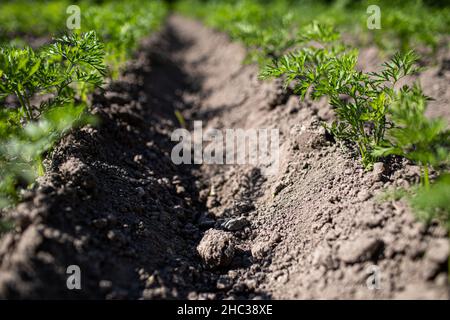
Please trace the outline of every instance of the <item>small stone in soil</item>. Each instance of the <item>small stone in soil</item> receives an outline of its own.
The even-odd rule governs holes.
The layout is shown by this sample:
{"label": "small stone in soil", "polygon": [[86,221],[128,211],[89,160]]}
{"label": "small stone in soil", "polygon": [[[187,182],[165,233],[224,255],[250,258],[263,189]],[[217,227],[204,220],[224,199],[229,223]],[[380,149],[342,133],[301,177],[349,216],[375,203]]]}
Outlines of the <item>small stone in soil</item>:
{"label": "small stone in soil", "polygon": [[248,225],[249,225],[249,221],[244,217],[241,217],[237,218],[233,218],[228,220],[221,225],[226,229],[230,231],[237,231],[242,229]]}
{"label": "small stone in soil", "polygon": [[145,194],[145,190],[141,187],[137,187],[136,190],[136,194],[137,192],[138,196],[144,196]]}
{"label": "small stone in soil", "polygon": [[177,185],[176,188],[176,193],[179,194],[185,193],[185,188],[183,186],[179,185]]}
{"label": "small stone in soil", "polygon": [[370,193],[366,190],[361,190],[358,194],[358,200],[362,202],[367,200],[371,197]]}

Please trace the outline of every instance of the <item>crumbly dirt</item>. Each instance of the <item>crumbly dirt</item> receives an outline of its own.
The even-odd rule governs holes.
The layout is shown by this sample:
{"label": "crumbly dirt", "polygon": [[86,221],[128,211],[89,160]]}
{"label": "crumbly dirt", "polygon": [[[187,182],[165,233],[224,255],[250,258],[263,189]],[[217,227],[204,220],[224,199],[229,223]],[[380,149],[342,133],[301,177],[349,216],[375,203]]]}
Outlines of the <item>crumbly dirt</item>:
{"label": "crumbly dirt", "polygon": [[[280,299],[405,298],[448,299],[448,269],[449,243],[445,229],[434,223],[428,226],[416,221],[407,205],[401,201],[384,201],[379,198],[392,186],[407,186],[419,179],[419,169],[403,160],[377,164],[373,172],[365,172],[356,158],[327,135],[319,124],[334,117],[326,102],[299,102],[296,97],[283,92],[278,81],[260,82],[256,65],[242,65],[246,52],[242,46],[192,20],[173,15],[159,34],[145,42],[134,62],[129,65],[123,77],[92,97],[92,112],[101,119],[100,125],[75,130],[62,140],[48,157],[47,172],[38,185],[9,216],[17,222],[15,230],[3,236],[0,243],[0,298],[34,298],[162,299],[169,298],[210,299]],[[174,165],[170,157],[172,148],[171,133],[180,126],[174,110],[181,112],[190,129],[194,120],[202,120],[205,128],[280,129],[280,165],[277,175],[264,175],[260,168],[247,165]],[[439,115],[448,115],[448,64],[443,57],[436,68],[423,74],[427,94],[439,93],[433,106]],[[70,265],[81,266],[82,290],[68,290],[66,269]],[[363,57],[370,64],[373,53],[364,51]]]}

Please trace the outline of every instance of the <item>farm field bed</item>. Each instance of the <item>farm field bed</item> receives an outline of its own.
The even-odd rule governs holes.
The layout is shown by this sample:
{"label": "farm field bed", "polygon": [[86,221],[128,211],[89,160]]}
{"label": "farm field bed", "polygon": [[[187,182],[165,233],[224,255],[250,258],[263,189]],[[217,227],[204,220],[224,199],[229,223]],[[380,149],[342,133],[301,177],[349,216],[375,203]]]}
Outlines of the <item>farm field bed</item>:
{"label": "farm field bed", "polygon": [[[133,57],[126,64],[122,58],[120,71],[101,89],[90,92],[87,110],[98,122],[67,131],[51,149],[44,162],[45,172],[33,187],[22,193],[18,206],[4,211],[5,219],[15,222],[13,229],[3,234],[0,243],[0,298],[213,299],[388,299],[397,298],[448,299],[448,217],[425,221],[419,220],[406,199],[389,197],[391,188],[406,188],[423,183],[423,172],[419,164],[401,157],[379,158],[367,168],[357,154],[348,151],[321,125],[337,118],[326,100],[299,99],[299,94],[283,87],[283,78],[260,80],[261,74],[269,60],[240,39],[230,38],[229,30],[214,30],[191,18],[172,13],[166,20],[161,30],[142,40]],[[171,159],[171,132],[180,127],[191,129],[195,120],[203,121],[203,130],[277,128],[280,135],[280,165],[277,174],[264,177],[259,169],[249,165],[175,165]],[[410,77],[404,83],[420,80],[424,93],[436,99],[429,103],[428,117],[450,120],[448,83],[450,78],[448,47],[437,46],[433,66]],[[378,71],[385,55],[380,47],[368,46],[359,51],[358,69]],[[83,290],[66,290],[66,267],[77,264],[83,272]],[[374,267],[380,273],[380,287],[374,290],[367,287],[367,276]],[[430,174],[431,184],[441,171],[432,169]],[[270,58],[280,58],[283,52]]]}

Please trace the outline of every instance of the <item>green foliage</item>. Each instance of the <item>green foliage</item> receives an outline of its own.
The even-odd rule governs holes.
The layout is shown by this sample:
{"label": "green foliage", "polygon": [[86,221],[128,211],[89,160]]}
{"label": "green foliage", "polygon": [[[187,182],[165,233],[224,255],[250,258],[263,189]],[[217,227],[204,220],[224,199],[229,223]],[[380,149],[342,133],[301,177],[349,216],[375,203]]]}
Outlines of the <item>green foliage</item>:
{"label": "green foliage", "polygon": [[365,167],[369,168],[376,159],[373,150],[383,142],[385,131],[388,124],[387,117],[388,108],[396,98],[395,84],[403,77],[414,73],[418,70],[414,65],[417,58],[412,52],[402,55],[397,54],[388,62],[383,65],[383,70],[377,73],[365,73],[356,69],[358,50],[350,50],[335,41],[339,38],[339,34],[330,27],[319,25],[315,23],[302,32],[303,37],[302,41],[314,41],[316,45],[306,46],[287,54],[272,64],[265,67],[261,72],[261,78],[282,77],[285,82],[285,86],[293,86],[294,92],[304,99],[308,93],[314,100],[326,96],[336,113],[337,120],[328,128],[336,138],[356,145]]}
{"label": "green foliage", "polygon": [[[161,24],[167,12],[165,5],[160,1],[143,2],[136,0],[121,2],[109,0],[104,1],[84,0],[77,2],[81,9],[81,29],[65,35],[67,14],[66,9],[71,3],[64,0],[42,1],[19,0],[0,3],[0,42],[7,43],[0,46],[0,209],[13,205],[20,200],[20,191],[30,186],[37,177],[44,174],[43,158],[50,152],[54,144],[67,132],[75,127],[87,124],[95,124],[95,119],[85,112],[88,94],[95,88],[101,86],[106,75],[117,77],[122,67],[131,56],[142,38],[158,28]],[[34,50],[26,44],[29,37],[49,37],[50,33],[57,35],[56,39],[50,44]],[[11,223],[0,219],[0,233],[11,228]]]}
{"label": "green foliage", "polygon": [[39,78],[36,73],[41,67],[41,58],[30,48],[22,49],[8,48],[0,48],[0,76],[1,80],[0,87],[0,98],[4,98],[10,95],[15,95],[19,101],[21,108],[20,112],[26,116],[28,120],[32,120],[32,112],[29,100],[39,89]]}
{"label": "green foliage", "polygon": [[[445,173],[434,183],[430,183],[428,174],[430,167],[440,173],[448,169],[449,155],[449,134],[445,123],[440,119],[429,120],[423,115],[428,101],[418,86],[408,86],[398,89],[396,85],[401,78],[419,71],[415,65],[417,58],[409,49],[415,46],[424,46],[435,51],[439,43],[450,31],[450,7],[427,7],[422,1],[410,0],[395,2],[385,0],[352,2],[347,0],[329,1],[282,0],[278,1],[219,1],[183,0],[176,4],[177,11],[201,18],[209,25],[227,33],[235,40],[241,41],[249,50],[248,60],[267,66],[261,70],[261,78],[281,77],[302,99],[309,95],[314,99],[326,96],[336,112],[337,120],[328,128],[336,138],[354,145],[360,154],[364,165],[369,168],[377,158],[393,154],[403,156],[423,166],[423,185],[410,202],[420,215],[428,220],[436,216],[448,222],[449,180]],[[63,35],[67,16],[65,10],[70,3],[64,0],[40,1],[17,0],[0,3],[0,40],[21,45],[0,46],[0,206],[13,204],[19,197],[17,191],[28,186],[38,175],[43,173],[42,158],[56,141],[73,126],[89,123],[92,119],[83,112],[88,93],[96,86],[100,86],[106,74],[115,78],[145,35],[159,27],[167,12],[166,7],[159,1],[104,1],[86,0],[78,1],[82,14],[81,29],[70,35]],[[368,45],[373,40],[379,47],[389,52],[400,51],[376,73],[363,73],[356,68],[358,52],[343,45],[337,29]],[[382,30],[368,30],[366,26],[368,4],[378,4],[382,10]],[[55,43],[34,51],[26,45],[27,36],[42,37],[50,34],[59,36]]]}
{"label": "green foliage", "polygon": [[422,186],[418,189],[415,195],[411,198],[410,202],[418,217],[424,221],[429,222],[434,219],[440,220],[450,233],[450,174],[444,174],[435,182],[429,188]]}
{"label": "green foliage", "polygon": [[[336,113],[336,121],[326,128],[338,139],[356,147],[366,168],[370,168],[373,162],[381,157],[396,154],[407,158],[423,167],[423,185],[416,189],[415,196],[407,196],[420,217],[429,220],[436,217],[448,224],[450,195],[448,175],[441,175],[437,182],[430,183],[429,173],[430,167],[439,172],[448,171],[449,153],[449,135],[446,124],[440,119],[428,119],[424,114],[428,99],[417,85],[398,87],[399,80],[420,70],[416,65],[418,58],[410,49],[415,47],[428,48],[433,52],[450,31],[450,7],[433,7],[425,5],[422,1],[408,0],[396,2],[386,0],[366,1],[258,1],[182,0],[177,3],[177,11],[200,18],[208,25],[228,33],[232,39],[240,41],[249,49],[249,60],[264,66],[259,74],[262,79],[280,78],[302,98],[310,95],[314,100],[326,96]],[[389,54],[399,51],[383,65],[381,71],[372,73],[361,72],[357,67],[358,51],[347,48],[340,39],[340,32],[352,35],[353,44],[358,43],[367,46],[373,43]],[[368,15],[366,10],[369,5],[378,5],[381,9],[381,30],[369,30],[366,25]],[[401,191],[402,196],[409,193]]]}
{"label": "green foliage", "polygon": [[177,9],[182,12],[200,17],[209,25],[215,28],[228,33],[232,39],[243,42],[249,50],[248,61],[263,64],[272,58],[279,57],[289,48],[295,43],[295,35],[292,31],[293,23],[292,22],[293,15],[286,10],[284,1],[271,3],[269,8],[256,1],[247,1],[211,2],[203,3],[199,1],[182,1],[177,4]]}
{"label": "green foliage", "polygon": [[[167,13],[167,8],[161,0],[145,1],[135,0],[121,1],[107,0],[103,1],[87,0],[82,0],[75,3],[80,7],[81,15],[81,30],[73,30],[82,33],[87,33],[91,31],[95,31],[99,39],[105,46],[106,62],[109,67],[109,74],[112,78],[116,78],[125,62],[129,59],[143,37],[149,34],[160,26]],[[66,20],[69,16],[66,12],[67,7],[73,3],[63,0],[42,1],[20,0],[11,2],[0,3],[0,32],[3,36],[0,40],[8,42],[13,38],[15,43],[23,43],[23,37],[47,37],[51,34],[61,36],[67,31]]]}
{"label": "green foliage", "polygon": [[[397,88],[398,81],[421,70],[416,65],[418,57],[412,50],[404,54],[395,54],[383,67],[379,72],[364,73],[356,67],[358,54],[357,50],[350,50],[338,42],[339,36],[329,27],[313,24],[301,33],[303,47],[289,53],[262,69],[260,76],[264,79],[273,77],[282,78],[286,87],[289,86],[303,99],[308,95],[315,99],[326,96],[335,111],[337,119],[327,129],[338,139],[357,146],[363,165],[368,169],[378,158],[390,155],[399,155],[421,165],[423,169],[423,186],[417,189],[416,196],[410,197],[412,205],[419,217],[429,219],[436,218],[448,225],[450,195],[447,175],[441,176],[435,184],[430,185],[429,172],[430,168],[447,170],[450,163],[450,132],[442,119],[430,119],[425,116],[426,105],[430,98],[424,95],[418,84]],[[309,41],[314,41],[314,45],[308,45]]]}
{"label": "green foliage", "polygon": [[[73,33],[60,36],[50,45],[34,50],[27,46],[25,41],[16,37],[27,36],[47,36],[51,33],[58,34],[65,29],[67,1],[47,1],[39,2],[22,0],[0,4],[0,41],[7,42],[11,39],[10,45],[0,46],[0,208],[13,205],[20,200],[20,191],[28,186],[40,175],[44,174],[42,159],[62,136],[73,127],[95,123],[95,119],[84,112],[88,95],[94,88],[102,85],[104,76],[109,72],[110,76],[117,77],[123,64],[132,54],[141,39],[160,25],[166,13],[166,8],[160,1],[142,2],[135,0],[125,2],[105,1],[99,4],[94,1],[86,0],[78,3],[82,10],[82,30]],[[12,223],[0,219],[0,233],[12,228]],[[110,68],[106,68],[105,61]]]}
{"label": "green foliage", "polygon": [[105,1],[99,4],[95,4],[90,1],[82,1],[80,4],[82,15],[82,31],[95,30],[101,40],[105,43],[106,57],[106,63],[108,64],[111,77],[116,78],[119,74],[123,65],[131,56],[136,49],[141,39],[159,28],[167,13],[167,7],[160,1],[151,1],[129,0],[127,1]]}
{"label": "green foliage", "polygon": [[[436,219],[440,221],[450,230],[449,218],[450,214],[450,177],[448,170],[450,163],[450,133],[446,122],[440,118],[431,119],[425,116],[426,107],[430,98],[424,95],[420,87],[416,85],[412,87],[403,87],[397,94],[390,108],[389,116],[392,124],[387,131],[384,141],[375,149],[374,154],[378,156],[399,155],[421,165],[422,169],[421,185],[413,189],[413,193],[406,196],[418,217],[426,222]],[[429,173],[430,168],[434,169],[438,177],[434,183],[430,182]]]}
{"label": "green foliage", "polygon": [[243,23],[237,25],[239,32],[239,36],[246,44],[249,49],[248,62],[256,62],[262,65],[267,63],[271,59],[280,57],[285,52],[295,44],[295,40],[289,33],[289,29],[285,27],[286,23],[290,20],[290,15],[282,17],[280,21],[274,23],[270,28],[262,29],[253,24]]}
{"label": "green foliage", "polygon": [[44,36],[54,33],[59,30],[64,30],[60,27],[64,26],[67,16],[66,9],[72,2],[64,0],[50,1],[40,1],[18,0],[12,1],[2,1],[0,4],[0,39],[6,40],[18,36],[30,35],[35,37]]}
{"label": "green foliage", "polygon": [[[75,100],[84,101],[88,90],[102,85],[106,70],[103,46],[98,39],[94,31],[79,35],[77,34],[65,35],[58,39],[52,44],[35,51],[28,47],[21,49],[10,47],[0,48],[0,118],[0,206],[8,205],[18,200],[18,191],[21,187],[25,187],[35,179],[37,175],[43,175],[42,157],[63,134],[75,125],[87,123],[90,118],[83,114],[84,104],[73,105]],[[5,106],[3,101],[8,98],[18,101],[18,106]]]}
{"label": "green foliage", "polygon": [[[46,57],[49,61],[42,76],[47,82],[48,88],[54,87],[56,96],[61,104],[61,96],[65,102],[72,100],[77,93],[85,102],[87,89],[103,85],[103,78],[106,74],[106,67],[104,63],[104,58],[105,54],[104,47],[93,30],[81,35],[76,34],[66,35],[58,39],[51,45],[46,53]],[[57,70],[54,64],[61,64],[63,69]]]}
{"label": "green foliage", "polygon": [[1,234],[12,229],[13,229],[14,226],[12,222],[10,221],[4,220],[0,220],[0,234]]}
{"label": "green foliage", "polygon": [[[103,82],[103,77],[106,73],[106,68],[103,62],[104,51],[102,45],[93,31],[82,35],[73,34],[64,36],[56,40],[54,44],[48,46],[37,52],[30,48],[18,49],[11,47],[0,48],[0,99],[9,96],[15,96],[19,102],[21,115],[25,115],[28,121],[34,120],[35,116],[43,110],[51,107],[55,104],[67,103],[73,100],[78,92],[81,98],[85,98],[86,88],[100,86]],[[53,93],[53,99],[41,101],[39,108],[31,103],[31,99],[37,95],[43,95]]]}
{"label": "green foliage", "polygon": [[[430,49],[435,52],[440,42],[450,30],[450,7],[446,7],[438,9],[424,5],[422,1],[402,1],[397,3],[386,1],[377,1],[382,11],[382,29],[372,33],[371,34],[376,44],[381,48],[390,51],[395,51],[399,50],[405,52],[415,47],[422,46]],[[370,4],[377,4],[376,2],[372,3]]]}
{"label": "green foliage", "polygon": [[[242,1],[198,0],[182,0],[177,3],[176,9],[182,13],[200,18],[209,25],[230,34],[232,38],[241,41],[248,47],[254,49],[253,42],[259,38],[261,54],[256,56],[256,61],[260,61],[264,56],[266,44],[274,45],[278,49],[284,50],[290,42],[300,25],[307,25],[315,21],[322,25],[333,25],[341,31],[352,35],[355,41],[367,46],[373,43],[389,53],[400,51],[404,53],[417,46],[425,47],[435,51],[440,41],[444,39],[450,31],[450,7],[437,8],[425,5],[422,1],[410,0],[397,1],[377,0],[358,1],[340,0],[333,1],[319,0]],[[381,9],[381,30],[368,30],[367,25],[368,14],[366,10],[369,5],[378,5]]]}
{"label": "green foliage", "polygon": [[67,131],[76,126],[94,123],[94,118],[84,114],[85,106],[81,105],[76,106],[70,105],[55,107],[43,113],[38,121],[30,122],[22,128],[17,128],[15,134],[6,138],[2,137],[0,141],[0,207],[10,206],[19,200],[19,192],[21,188],[25,188],[39,176],[44,175],[44,169],[42,163],[42,158],[52,147]]}
{"label": "green foliage", "polygon": [[418,85],[411,88],[407,87],[402,88],[393,102],[390,111],[390,118],[392,122],[392,127],[388,130],[385,141],[375,150],[375,154],[379,156],[385,156],[393,154],[402,156],[422,165],[423,169],[423,175],[422,180],[425,187],[429,188],[429,167],[432,166],[435,168],[444,167],[450,163],[450,132],[447,128],[447,125],[443,119],[430,119],[425,116],[426,107],[429,98],[425,96]]}

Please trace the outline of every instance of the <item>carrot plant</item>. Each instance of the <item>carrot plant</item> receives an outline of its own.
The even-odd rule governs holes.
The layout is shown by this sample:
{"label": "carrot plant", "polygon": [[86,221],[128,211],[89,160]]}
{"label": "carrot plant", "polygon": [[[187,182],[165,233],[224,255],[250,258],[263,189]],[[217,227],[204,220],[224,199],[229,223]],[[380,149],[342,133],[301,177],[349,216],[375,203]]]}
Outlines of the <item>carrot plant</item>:
{"label": "carrot plant", "polygon": [[[290,86],[303,100],[307,95],[314,99],[327,97],[336,114],[336,120],[330,125],[325,125],[335,138],[355,146],[361,157],[362,163],[367,169],[380,158],[392,155],[402,156],[422,166],[422,186],[418,187],[409,199],[418,216],[427,220],[437,218],[447,225],[450,209],[450,186],[447,172],[450,161],[450,132],[442,119],[430,119],[425,116],[426,105],[430,98],[424,95],[418,84],[408,85],[398,88],[398,82],[404,77],[420,71],[416,64],[418,57],[414,52],[410,51],[404,54],[395,54],[388,62],[384,63],[381,71],[366,73],[356,69],[358,51],[348,49],[338,41],[339,35],[330,27],[313,24],[300,32],[304,47],[289,53],[262,69],[260,76],[264,79],[274,77],[284,78],[285,86]],[[442,175],[431,186],[429,173],[431,167]],[[314,45],[307,45],[309,41],[314,41]]]}
{"label": "carrot plant", "polygon": [[[95,88],[102,85],[106,75],[116,79],[126,60],[130,58],[142,38],[158,28],[161,24],[167,11],[163,2],[159,1],[142,2],[137,0],[130,0],[126,2],[83,0],[77,2],[81,9],[81,29],[65,35],[66,23],[66,9],[70,2],[63,0],[56,0],[39,2],[28,0],[19,0],[12,2],[0,2],[0,209],[18,203],[21,191],[31,185],[36,178],[44,173],[43,158],[63,135],[74,127],[95,122],[94,118],[85,112],[88,94]],[[56,41],[37,49],[33,49],[26,45],[28,38],[43,37],[48,38],[50,34],[56,35]],[[2,220],[0,212],[0,233],[11,227],[11,223]]]}
{"label": "carrot plant", "polygon": [[424,95],[420,87],[416,85],[412,87],[403,87],[397,94],[397,98],[393,102],[390,109],[390,118],[392,123],[382,144],[378,146],[374,153],[379,156],[396,155],[402,156],[422,166],[422,184],[428,190],[430,185],[429,174],[430,167],[438,168],[447,166],[450,161],[450,132],[447,128],[446,122],[442,118],[430,119],[425,116],[425,112],[427,103],[430,98]]}
{"label": "carrot plant", "polygon": [[[102,45],[93,31],[82,35],[73,34],[64,36],[58,39],[51,45],[37,52],[30,48],[20,49],[9,47],[0,48],[0,97],[4,98],[10,96],[17,98],[20,107],[17,111],[29,121],[34,120],[37,115],[44,110],[60,104],[72,101],[78,92],[82,98],[87,86],[101,86],[106,70],[103,60],[104,52]],[[53,94],[51,99],[40,101],[39,106],[34,105],[31,99],[49,93]]]}
{"label": "carrot plant", "polygon": [[[425,96],[419,86],[405,87],[401,89],[391,107],[389,115],[393,125],[388,129],[383,143],[374,152],[379,156],[398,155],[408,159],[422,166],[421,185],[413,188],[407,196],[418,217],[426,221],[434,219],[440,220],[450,231],[450,176],[448,172],[450,164],[450,134],[447,123],[441,118],[431,119],[425,116],[426,109],[429,98]],[[437,176],[434,182],[430,181],[429,173],[432,168]]]}
{"label": "carrot plant", "polygon": [[39,176],[44,174],[44,168],[42,162],[42,158],[62,136],[71,128],[89,123],[93,123],[94,119],[84,113],[85,107],[83,104],[77,106],[69,104],[52,108],[45,111],[38,120],[28,123],[22,127],[16,128],[15,133],[0,137],[0,207],[12,205],[20,199],[20,190],[25,188]]}
{"label": "carrot plant", "polygon": [[[176,8],[179,12],[202,19],[208,25],[230,34],[232,38],[241,41],[252,50],[250,54],[256,54],[257,61],[264,57],[264,51],[267,47],[261,42],[258,51],[252,43],[264,34],[269,34],[272,42],[280,44],[285,44],[292,39],[292,33],[301,25],[306,25],[316,21],[322,24],[328,24],[337,27],[340,31],[353,36],[353,40],[366,45],[372,42],[389,54],[398,51],[405,53],[417,45],[435,51],[442,40],[444,40],[449,31],[450,21],[450,7],[443,5],[439,8],[427,5],[422,1],[409,0],[399,1],[378,0],[346,1],[332,1],[318,0],[314,1],[296,0],[264,1],[181,0],[177,2]],[[377,5],[382,9],[381,30],[368,30],[367,25],[368,15],[366,11],[369,5]],[[266,41],[262,37],[259,41]]]}
{"label": "carrot plant", "polygon": [[435,182],[428,187],[424,187],[422,186],[417,189],[414,195],[410,198],[410,202],[418,217],[426,222],[432,221],[433,219],[442,222],[450,233],[450,174],[447,172],[438,177]]}
{"label": "carrot plant", "polygon": [[[52,99],[43,101],[38,99],[40,106],[32,105],[31,97],[53,94],[53,103],[71,102],[75,98],[85,100],[90,88],[100,85],[107,71],[111,76],[116,77],[121,67],[137,47],[140,39],[159,27],[167,11],[163,1],[142,2],[137,0],[130,0],[126,2],[82,0],[77,2],[81,9],[81,30],[76,30],[69,36],[61,36],[50,46],[46,46],[44,50],[33,50],[27,47],[21,49],[4,44],[1,49],[2,78],[0,96],[15,96],[20,107],[20,112],[29,121],[33,120],[46,105],[52,105]],[[10,36],[49,36],[49,33],[59,34],[66,29],[66,9],[70,2],[63,0],[56,0],[39,2],[28,0],[0,3],[0,30],[5,41]],[[103,65],[106,60],[108,68]]]}
{"label": "carrot plant", "polygon": [[[177,3],[177,11],[200,18],[210,26],[226,32],[235,40],[241,41],[249,50],[251,62],[259,62],[262,67],[260,74],[261,79],[280,78],[303,99],[309,96],[313,99],[327,97],[336,114],[336,120],[326,127],[337,139],[355,147],[361,158],[362,163],[368,170],[377,159],[392,155],[400,155],[422,166],[421,185],[413,188],[407,197],[418,216],[427,220],[437,218],[448,225],[450,208],[450,181],[448,173],[449,151],[449,135],[446,124],[441,119],[428,119],[424,113],[428,99],[417,85],[399,86],[400,79],[420,71],[416,63],[418,58],[411,48],[417,45],[435,51],[450,29],[450,8],[429,6],[420,1],[410,1],[394,2],[385,0],[367,1],[219,1],[182,0]],[[336,28],[353,36],[354,40],[367,44],[372,41],[388,54],[398,51],[389,61],[383,64],[381,71],[369,73],[360,71],[357,66],[358,51],[350,49],[344,45]],[[374,3],[382,9],[381,30],[368,30],[366,8]],[[431,168],[435,178],[431,182],[430,173]]]}
{"label": "carrot plant", "polygon": [[262,70],[260,75],[262,79],[274,77],[284,77],[285,86],[293,86],[294,92],[304,99],[308,93],[314,100],[326,96],[336,113],[337,119],[328,128],[335,137],[356,146],[365,167],[370,168],[377,157],[373,153],[374,149],[382,143],[386,129],[390,125],[387,115],[390,106],[396,98],[397,91],[395,85],[403,77],[417,72],[415,65],[417,58],[411,51],[404,55],[397,54],[388,62],[383,65],[383,70],[376,73],[366,73],[356,69],[358,50],[349,50],[338,42],[339,35],[330,27],[314,24],[302,32],[303,41],[315,41],[314,45],[305,47],[287,54]]}
{"label": "carrot plant", "polygon": [[91,0],[85,0],[80,3],[83,23],[81,25],[82,31],[86,32],[92,30],[96,31],[100,39],[105,45],[105,49],[106,53],[105,60],[109,68],[109,75],[113,78],[117,78],[125,62],[130,59],[137,48],[141,39],[158,29],[161,25],[167,13],[167,9],[164,3],[158,0],[150,1],[131,0],[125,1],[114,1],[110,0],[96,3]]}
{"label": "carrot plant", "polygon": [[[144,2],[137,0],[120,1],[108,0],[101,1],[87,0],[81,0],[76,3],[80,8],[81,17],[80,30],[73,30],[77,32],[86,33],[93,30],[105,46],[105,59],[108,66],[109,75],[113,78],[117,78],[123,65],[131,56],[142,38],[154,31],[160,26],[167,12],[167,8],[163,2],[157,0]],[[66,29],[66,20],[68,16],[66,10],[71,3],[66,0],[55,0],[39,2],[28,0],[18,0],[13,2],[0,3],[0,41],[7,42],[11,38],[15,38],[15,43],[23,43],[21,37],[47,37],[52,34],[61,37]]]}
{"label": "carrot plant", "polygon": [[13,94],[19,102],[20,106],[20,114],[25,115],[27,120],[31,121],[33,117],[32,114],[30,98],[39,90],[39,76],[36,74],[41,67],[41,59],[31,48],[21,49],[7,48],[0,48],[0,77],[2,81],[0,83],[0,97],[6,97]]}
{"label": "carrot plant", "polygon": [[369,1],[366,3],[374,4],[378,4],[382,10],[382,29],[371,33],[370,34],[377,46],[390,52],[398,50],[402,52],[406,52],[417,46],[428,48],[432,52],[436,51],[440,42],[449,31],[450,25],[450,9],[447,5],[440,8],[431,6],[427,6],[421,1],[406,1],[394,2],[386,0],[380,0],[375,2]]}
{"label": "carrot plant", "polygon": [[[83,114],[85,97],[87,90],[102,85],[106,70],[103,46],[93,31],[81,35],[73,34],[56,39],[54,43],[37,51],[30,48],[19,49],[11,47],[0,48],[0,175],[0,205],[9,205],[18,199],[18,190],[34,180],[36,176],[43,174],[42,157],[61,136],[75,124],[86,123],[88,117]],[[5,103],[7,98],[12,102]]]}
{"label": "carrot plant", "polygon": [[12,38],[28,35],[35,37],[41,37],[61,31],[67,17],[66,13],[66,9],[72,2],[65,0],[41,1],[17,0],[12,1],[2,1],[0,4],[0,40],[7,41]]}

